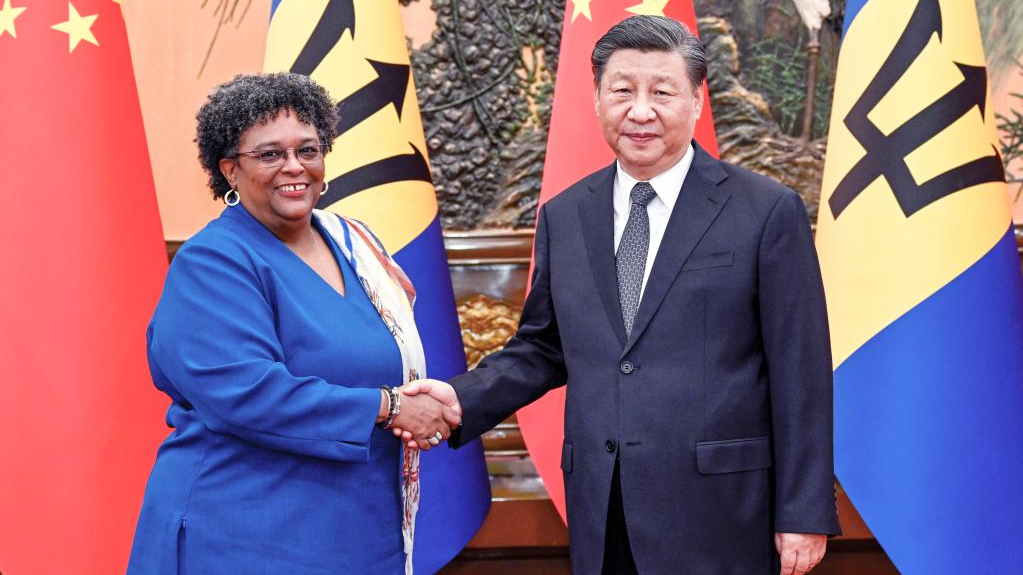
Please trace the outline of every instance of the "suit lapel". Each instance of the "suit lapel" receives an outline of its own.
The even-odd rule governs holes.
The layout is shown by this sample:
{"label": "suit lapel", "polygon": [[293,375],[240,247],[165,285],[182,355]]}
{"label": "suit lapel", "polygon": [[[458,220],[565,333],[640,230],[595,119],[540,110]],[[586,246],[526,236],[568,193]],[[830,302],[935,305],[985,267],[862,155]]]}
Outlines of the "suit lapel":
{"label": "suit lapel", "polygon": [[616,267],[614,251],[614,226],[613,187],[617,164],[612,163],[589,184],[589,194],[579,204],[580,219],[589,263],[604,310],[615,334],[622,346],[626,343],[625,331],[618,291]]}
{"label": "suit lapel", "polygon": [[629,351],[651,321],[685,262],[726,203],[730,195],[717,185],[728,176],[715,160],[694,142],[695,155],[669,220],[645,288],[630,337],[623,351],[623,356]]}

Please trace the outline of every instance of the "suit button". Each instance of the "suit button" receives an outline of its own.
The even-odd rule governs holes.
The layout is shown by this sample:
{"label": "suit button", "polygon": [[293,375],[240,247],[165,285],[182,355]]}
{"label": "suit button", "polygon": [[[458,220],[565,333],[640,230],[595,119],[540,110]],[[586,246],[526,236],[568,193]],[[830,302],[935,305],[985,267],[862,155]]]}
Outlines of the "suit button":
{"label": "suit button", "polygon": [[620,364],[620,371],[624,374],[630,374],[636,367],[629,361],[625,361]]}
{"label": "suit button", "polygon": [[616,449],[616,445],[615,441],[609,439],[605,443],[605,447],[606,449],[609,453],[613,453]]}

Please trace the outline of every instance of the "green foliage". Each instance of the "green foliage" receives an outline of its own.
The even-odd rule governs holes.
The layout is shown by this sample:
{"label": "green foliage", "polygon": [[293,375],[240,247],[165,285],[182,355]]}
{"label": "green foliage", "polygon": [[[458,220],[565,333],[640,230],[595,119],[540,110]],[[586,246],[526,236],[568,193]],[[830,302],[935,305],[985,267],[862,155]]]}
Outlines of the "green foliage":
{"label": "green foliage", "polygon": [[[1006,177],[1009,184],[1016,187],[1014,202],[1018,202],[1023,192],[1023,173],[1020,169],[1018,160],[1023,160],[1023,115],[1018,108],[1008,109],[1008,115],[996,113],[997,127],[1000,132],[1000,139],[1001,151],[1006,173]],[[1013,98],[1023,104],[1023,94],[1017,93],[1012,93]],[[1023,64],[1018,64],[1022,69]]]}
{"label": "green foliage", "polygon": [[[795,42],[785,37],[770,37],[751,45],[745,53],[745,86],[764,95],[782,131],[789,135],[798,136],[801,129],[806,99],[808,58],[805,48],[807,37],[806,28],[800,28]],[[814,98],[814,118],[811,138],[815,139],[826,135],[831,107],[831,93],[834,82],[834,69],[828,60],[821,55],[817,59],[817,74]]]}

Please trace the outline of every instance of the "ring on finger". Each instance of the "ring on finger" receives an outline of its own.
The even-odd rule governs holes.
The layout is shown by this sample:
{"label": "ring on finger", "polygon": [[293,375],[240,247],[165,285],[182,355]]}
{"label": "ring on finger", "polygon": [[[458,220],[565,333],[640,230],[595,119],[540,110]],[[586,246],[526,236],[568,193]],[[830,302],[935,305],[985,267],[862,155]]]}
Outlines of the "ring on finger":
{"label": "ring on finger", "polygon": [[427,439],[428,443],[434,446],[438,445],[441,441],[434,436]]}
{"label": "ring on finger", "polygon": [[439,441],[443,440],[443,436],[441,432],[440,431],[436,431],[433,437],[435,439],[439,442]]}

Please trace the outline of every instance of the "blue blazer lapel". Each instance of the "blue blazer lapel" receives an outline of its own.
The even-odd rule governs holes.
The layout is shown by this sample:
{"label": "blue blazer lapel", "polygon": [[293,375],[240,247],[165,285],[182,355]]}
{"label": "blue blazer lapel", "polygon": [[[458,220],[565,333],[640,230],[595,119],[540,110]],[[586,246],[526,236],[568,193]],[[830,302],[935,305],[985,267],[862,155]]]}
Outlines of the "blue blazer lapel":
{"label": "blue blazer lapel", "polygon": [[695,156],[669,220],[644,291],[630,337],[623,351],[623,356],[629,351],[651,321],[685,262],[726,203],[731,194],[718,186],[727,176],[716,160],[694,142]]}
{"label": "blue blazer lapel", "polygon": [[613,187],[617,164],[613,163],[599,174],[589,185],[589,195],[579,203],[580,221],[589,262],[600,298],[612,328],[621,345],[625,346],[626,340],[624,324],[618,292],[616,267],[614,249],[614,226]]}

